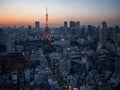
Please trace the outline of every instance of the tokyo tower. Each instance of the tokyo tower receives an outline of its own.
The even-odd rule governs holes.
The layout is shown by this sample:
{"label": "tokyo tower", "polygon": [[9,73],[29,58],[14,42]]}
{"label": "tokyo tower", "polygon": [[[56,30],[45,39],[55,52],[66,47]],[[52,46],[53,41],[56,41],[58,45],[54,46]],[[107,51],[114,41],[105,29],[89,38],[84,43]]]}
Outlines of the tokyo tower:
{"label": "tokyo tower", "polygon": [[48,9],[46,7],[46,25],[45,32],[43,37],[44,38],[42,39],[51,40],[50,33],[48,29]]}

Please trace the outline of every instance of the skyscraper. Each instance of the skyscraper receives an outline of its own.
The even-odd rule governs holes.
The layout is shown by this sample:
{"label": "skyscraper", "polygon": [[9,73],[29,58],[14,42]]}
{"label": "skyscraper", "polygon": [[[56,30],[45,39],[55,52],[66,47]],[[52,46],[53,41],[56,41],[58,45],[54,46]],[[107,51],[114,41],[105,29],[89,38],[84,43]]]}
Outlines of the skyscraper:
{"label": "skyscraper", "polygon": [[35,21],[35,28],[37,31],[40,27],[40,25],[39,21]]}
{"label": "skyscraper", "polygon": [[104,20],[102,23],[102,43],[105,44],[107,40],[108,27],[106,22]]}
{"label": "skyscraper", "polygon": [[0,30],[0,43],[4,45],[7,45],[8,36],[5,31],[5,29],[4,31],[1,27]]}
{"label": "skyscraper", "polygon": [[76,25],[77,24],[73,21],[70,21],[70,30],[71,30],[75,29]]}
{"label": "skyscraper", "polygon": [[64,23],[64,29],[67,29],[68,28],[68,24],[66,20]]}
{"label": "skyscraper", "polygon": [[80,21],[76,21],[76,29],[80,29]]}
{"label": "skyscraper", "polygon": [[90,25],[88,25],[87,30],[88,35],[92,37],[94,37],[96,34],[96,28],[94,26]]}
{"label": "skyscraper", "polygon": [[105,29],[109,28],[108,27],[106,21],[103,21],[102,23],[102,27]]}
{"label": "skyscraper", "polygon": [[31,25],[28,25],[28,30],[31,30],[32,29]]}
{"label": "skyscraper", "polygon": [[102,45],[103,40],[102,42],[103,39],[101,38],[103,38],[102,33],[102,28],[99,24],[98,28],[99,36],[99,41]]}
{"label": "skyscraper", "polygon": [[99,40],[101,44],[105,44],[107,42],[108,34],[107,36],[108,32],[108,27],[106,22],[105,21],[101,23],[103,24],[99,26],[98,25],[99,35]]}

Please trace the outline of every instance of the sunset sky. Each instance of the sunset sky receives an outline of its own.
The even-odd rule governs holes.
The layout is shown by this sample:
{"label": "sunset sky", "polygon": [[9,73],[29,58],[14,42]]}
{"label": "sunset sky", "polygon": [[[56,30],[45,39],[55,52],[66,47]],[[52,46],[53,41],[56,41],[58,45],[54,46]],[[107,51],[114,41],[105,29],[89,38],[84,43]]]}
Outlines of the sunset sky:
{"label": "sunset sky", "polygon": [[97,25],[101,23],[101,21],[107,21],[108,23],[108,25],[112,26],[116,24],[120,25],[120,0],[0,0],[0,26],[7,25],[33,25],[34,27],[34,22],[36,21],[40,21],[41,25],[41,26],[45,26],[45,21],[46,7],[48,7],[49,21],[49,26],[59,26],[63,25],[63,22],[66,21],[72,21],[70,20],[80,21],[82,25],[83,24],[88,24]]}

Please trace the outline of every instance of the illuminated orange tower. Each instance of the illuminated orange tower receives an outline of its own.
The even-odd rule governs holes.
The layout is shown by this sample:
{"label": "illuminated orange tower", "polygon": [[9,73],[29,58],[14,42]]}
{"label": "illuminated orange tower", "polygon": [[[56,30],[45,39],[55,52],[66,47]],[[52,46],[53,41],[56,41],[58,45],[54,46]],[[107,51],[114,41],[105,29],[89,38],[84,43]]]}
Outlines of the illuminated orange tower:
{"label": "illuminated orange tower", "polygon": [[48,9],[46,7],[46,24],[45,33],[43,37],[43,39],[51,40],[50,34],[48,28]]}

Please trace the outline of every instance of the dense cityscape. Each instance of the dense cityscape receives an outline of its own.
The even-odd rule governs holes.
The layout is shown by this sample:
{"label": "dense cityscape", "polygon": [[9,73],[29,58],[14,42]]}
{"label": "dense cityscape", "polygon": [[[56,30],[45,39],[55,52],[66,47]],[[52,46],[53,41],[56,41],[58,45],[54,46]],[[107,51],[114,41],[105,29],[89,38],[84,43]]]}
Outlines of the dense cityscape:
{"label": "dense cityscape", "polygon": [[120,9],[120,0],[0,0],[0,90],[120,90]]}
{"label": "dense cityscape", "polygon": [[[108,26],[106,21],[104,21],[97,27],[90,25],[81,25],[79,21],[69,21],[71,22],[65,21],[63,24],[63,26],[54,28],[48,27],[47,20],[46,21],[46,27],[40,27],[40,22],[38,21],[35,22],[35,28],[30,25],[27,27],[22,26],[20,27],[1,27],[0,30],[0,86],[0,90],[119,90],[120,80],[120,29],[118,25],[111,27]],[[48,16],[46,13],[46,18],[48,18]]]}

